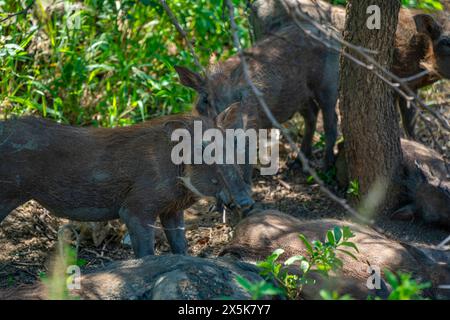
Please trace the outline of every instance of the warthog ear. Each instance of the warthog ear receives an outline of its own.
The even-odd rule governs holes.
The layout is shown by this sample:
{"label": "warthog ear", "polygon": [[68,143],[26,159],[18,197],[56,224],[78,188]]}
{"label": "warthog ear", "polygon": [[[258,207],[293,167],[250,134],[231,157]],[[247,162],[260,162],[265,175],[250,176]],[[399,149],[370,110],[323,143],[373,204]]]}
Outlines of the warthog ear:
{"label": "warthog ear", "polygon": [[222,112],[216,117],[215,122],[217,126],[223,129],[245,129],[246,125],[245,121],[244,116],[241,109],[241,104],[238,102],[234,103]]}
{"label": "warthog ear", "polygon": [[437,263],[437,261],[433,259],[433,258],[426,250],[416,246],[403,242],[401,242],[401,244],[415,259],[420,265],[430,268],[435,267]]}
{"label": "warthog ear", "polygon": [[431,15],[425,14],[419,14],[414,16],[414,20],[416,25],[416,28],[419,33],[423,33],[428,34],[431,38],[433,40],[437,40],[440,36],[442,33],[442,28]]}
{"label": "warthog ear", "polygon": [[178,129],[185,129],[189,132],[190,132],[190,128],[189,124],[183,121],[179,120],[170,120],[164,123],[164,129],[169,137],[169,139],[172,135],[173,131],[177,130]]}
{"label": "warthog ear", "polygon": [[205,85],[205,79],[199,74],[190,70],[187,68],[178,66],[174,66],[174,67],[178,74],[183,85],[192,88],[198,92],[202,91]]}
{"label": "warthog ear", "polygon": [[414,218],[416,210],[416,206],[413,204],[408,204],[395,211],[390,217],[390,219],[395,220],[401,220],[405,221],[407,220],[411,220]]}

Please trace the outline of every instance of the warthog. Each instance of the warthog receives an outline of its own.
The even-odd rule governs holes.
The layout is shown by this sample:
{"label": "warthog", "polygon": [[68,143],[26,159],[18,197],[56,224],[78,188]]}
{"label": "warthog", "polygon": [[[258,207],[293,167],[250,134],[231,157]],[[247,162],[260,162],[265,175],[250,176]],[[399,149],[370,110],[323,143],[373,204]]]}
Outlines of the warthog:
{"label": "warthog", "polygon": [[253,204],[249,188],[243,181],[238,165],[174,164],[171,159],[172,146],[171,135],[174,129],[182,128],[192,132],[194,121],[201,121],[204,129],[215,127],[209,118],[184,115],[158,118],[135,126],[109,129],[72,127],[33,117],[26,117],[0,122],[0,223],[13,209],[33,198],[57,216],[79,221],[102,221],[120,218],[125,222],[129,231],[135,255],[140,257],[154,253],[155,222],[159,216],[173,253],[186,254],[186,244],[184,229],[183,209],[189,207],[200,197],[216,198],[222,203],[232,208],[247,209]]}
{"label": "warthog", "polygon": [[[431,14],[425,14],[419,10],[401,9],[399,16],[399,23],[397,29],[393,64],[392,69],[393,73],[402,78],[413,78],[408,83],[409,87],[415,91],[423,87],[431,84],[443,78],[450,79],[450,20],[447,12],[439,12]],[[257,0],[252,3],[251,18],[256,38],[270,37],[281,28],[293,22],[279,0]],[[287,0],[288,5],[300,5],[301,10],[317,21],[329,25],[342,32],[345,26],[345,7],[333,6],[326,2],[319,0],[315,1],[309,0]],[[399,105],[406,134],[413,139],[417,112],[415,108],[408,108],[406,100],[399,97]],[[338,68],[331,70],[329,64],[321,66],[328,72],[334,73],[339,72],[337,63],[332,65]],[[320,55],[333,57],[324,46]],[[431,73],[418,77],[413,77],[426,70]],[[301,23],[307,28],[312,28],[308,22],[304,21]],[[336,83],[329,83],[324,85],[335,88]],[[315,64],[305,66],[316,68]]]}
{"label": "warthog", "polygon": [[[316,127],[318,111],[322,109],[326,142],[325,161],[326,166],[332,166],[334,162],[333,148],[337,137],[337,115],[335,109],[338,91],[338,73],[327,70],[339,70],[339,55],[335,52],[324,53],[323,45],[315,42],[305,41],[305,36],[294,26],[290,26],[259,42],[245,52],[249,66],[252,80],[262,93],[276,119],[280,122],[288,121],[297,111],[305,118],[305,130],[301,149],[306,156],[310,157],[312,153],[312,142]],[[251,117],[257,117],[256,128],[270,128],[274,126],[262,110],[253,92],[247,83],[242,72],[241,61],[237,55],[210,67],[208,73],[208,81],[200,75],[183,67],[176,67],[182,84],[196,90],[199,94],[198,100],[195,107],[196,112],[213,118],[233,103],[240,102],[245,113],[252,113]]]}
{"label": "warthog", "polygon": [[[426,223],[438,225],[443,227],[450,228],[450,177],[446,162],[439,153],[417,142],[401,139],[401,144],[403,155],[403,165],[404,175],[402,179],[395,181],[404,192],[404,204],[392,216],[393,219],[412,219],[415,217],[420,218]],[[343,149],[343,145],[339,144],[339,150],[336,163],[336,171],[338,183],[342,188],[346,188],[348,182],[347,171]]]}
{"label": "warthog", "polygon": [[[403,244],[389,239],[369,228],[354,223],[332,219],[308,220],[301,220],[280,212],[271,210],[267,210],[257,213],[253,213],[237,225],[232,240],[228,246],[224,248],[220,255],[232,255],[246,262],[254,263],[258,261],[262,261],[278,248],[283,248],[285,252],[280,258],[280,263],[295,255],[307,256],[307,252],[303,243],[297,235],[302,234],[310,240],[324,240],[327,231],[336,227],[349,226],[355,237],[350,240],[355,243],[358,248],[359,252],[353,251],[358,261],[340,252],[336,254],[343,262],[343,267],[340,271],[331,273],[329,280],[318,276],[314,276],[318,283],[305,285],[301,297],[307,299],[314,299],[319,298],[319,289],[335,290],[341,294],[348,294],[357,299],[366,299],[369,294],[385,297],[389,294],[389,286],[382,279],[386,269],[395,272],[401,271],[411,273],[415,279],[422,282],[429,280],[432,284],[432,289],[425,293],[433,297],[450,298],[448,290],[440,290],[437,286],[450,284],[450,253],[446,251]],[[372,289],[367,286],[370,275],[369,265],[374,270],[379,270],[381,275],[379,287]],[[290,268],[290,272],[298,272],[299,268]]]}

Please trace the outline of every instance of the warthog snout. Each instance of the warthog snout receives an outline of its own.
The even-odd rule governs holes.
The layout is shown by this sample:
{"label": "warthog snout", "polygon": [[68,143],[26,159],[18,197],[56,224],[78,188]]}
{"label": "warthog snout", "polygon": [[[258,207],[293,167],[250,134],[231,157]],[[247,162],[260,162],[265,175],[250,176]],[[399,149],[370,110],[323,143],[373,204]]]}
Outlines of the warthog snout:
{"label": "warthog snout", "polygon": [[242,176],[242,172],[237,165],[225,165],[220,167],[219,171],[224,183],[224,188],[219,192],[218,197],[218,203],[222,203],[232,211],[236,211],[242,215],[245,215],[246,212],[250,211],[254,204],[254,200],[252,198],[252,193],[250,185],[245,182]]}
{"label": "warthog snout", "polygon": [[450,34],[446,34],[448,35],[441,36],[440,40],[439,40],[435,49],[436,62],[438,71],[441,75],[441,76],[446,78],[450,78]]}
{"label": "warthog snout", "polygon": [[244,215],[248,212],[253,208],[255,202],[254,201],[248,194],[238,195],[238,197],[234,198],[230,198],[230,196],[226,194],[228,193],[223,191],[219,193],[218,197],[218,201],[222,203],[231,210],[236,211],[238,211]]}

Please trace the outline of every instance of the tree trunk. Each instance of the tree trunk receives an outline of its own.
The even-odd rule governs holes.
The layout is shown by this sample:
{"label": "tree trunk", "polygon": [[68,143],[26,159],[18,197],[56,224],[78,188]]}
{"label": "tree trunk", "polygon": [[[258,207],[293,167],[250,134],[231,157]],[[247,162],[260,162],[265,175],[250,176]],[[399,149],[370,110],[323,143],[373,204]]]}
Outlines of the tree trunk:
{"label": "tree trunk", "polygon": [[[400,172],[402,157],[400,142],[400,132],[398,114],[395,106],[393,90],[372,72],[341,56],[340,91],[339,100],[345,146],[345,155],[348,166],[349,181],[359,181],[359,199],[364,199],[369,195],[375,197],[383,196],[379,198],[377,204],[372,207],[377,212],[387,212],[397,205],[398,191],[394,189],[392,182]],[[375,59],[389,71],[391,67],[394,47],[394,42],[400,6],[400,0],[349,0],[347,7],[347,12],[344,39],[350,43],[376,51]],[[381,20],[380,29],[369,29],[365,24],[370,15],[365,12],[370,5],[377,5],[381,10]],[[377,194],[369,192],[379,185]],[[354,52],[347,48],[345,50],[358,57]]]}

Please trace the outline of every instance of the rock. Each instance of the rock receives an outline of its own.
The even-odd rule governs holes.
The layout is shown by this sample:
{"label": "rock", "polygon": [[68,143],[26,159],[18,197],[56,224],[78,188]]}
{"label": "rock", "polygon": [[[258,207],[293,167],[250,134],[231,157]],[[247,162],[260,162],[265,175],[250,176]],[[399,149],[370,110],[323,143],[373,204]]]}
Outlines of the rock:
{"label": "rock", "polygon": [[[228,257],[213,259],[205,259],[196,257],[177,255],[165,255],[161,256],[149,256],[139,259],[115,262],[90,274],[81,275],[81,289],[69,291],[71,296],[92,300],[156,300],[160,299],[173,300],[205,300],[229,298],[234,299],[250,299],[250,295],[235,281],[236,277],[241,276],[252,282],[263,280],[258,274],[256,267]],[[46,299],[45,287],[41,284],[38,289],[36,286],[0,293],[0,299]]]}
{"label": "rock", "polygon": [[[450,299],[448,290],[439,290],[439,286],[450,282],[449,252],[433,248],[424,248],[399,242],[389,239],[370,228],[347,221],[332,219],[302,220],[275,210],[267,210],[253,213],[236,226],[233,238],[228,246],[224,248],[220,255],[225,256],[233,256],[251,264],[262,261],[279,247],[285,251],[279,260],[280,264],[294,255],[308,256],[305,246],[297,235],[302,234],[311,241],[324,239],[327,231],[337,226],[341,227],[348,226],[355,235],[350,241],[355,243],[360,252],[345,248],[356,256],[358,261],[338,251],[336,256],[341,259],[344,267],[336,272],[331,272],[328,279],[311,275],[317,284],[303,286],[302,299],[318,299],[320,289],[335,290],[340,294],[348,294],[357,299],[366,299],[368,295],[377,295],[385,299],[389,293],[389,288],[383,280],[385,269],[395,272],[401,271],[411,273],[418,282],[431,282],[432,286],[426,293],[429,297]],[[380,287],[375,290],[368,289],[367,282],[370,276],[369,265],[381,272]],[[288,268],[291,273],[300,274],[298,266]]]}

